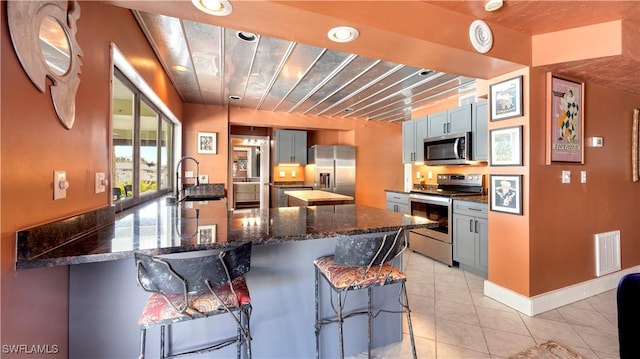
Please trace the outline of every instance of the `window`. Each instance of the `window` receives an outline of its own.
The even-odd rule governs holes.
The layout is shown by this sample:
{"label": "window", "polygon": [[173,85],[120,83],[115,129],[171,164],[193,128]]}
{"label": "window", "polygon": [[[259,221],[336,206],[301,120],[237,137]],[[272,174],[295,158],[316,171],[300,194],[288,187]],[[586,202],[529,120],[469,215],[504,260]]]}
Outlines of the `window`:
{"label": "window", "polygon": [[111,177],[113,201],[119,204],[119,209],[126,208],[170,191],[172,187],[171,175],[174,134],[173,122],[166,116],[121,72],[116,67],[114,71],[112,101],[112,173]]}

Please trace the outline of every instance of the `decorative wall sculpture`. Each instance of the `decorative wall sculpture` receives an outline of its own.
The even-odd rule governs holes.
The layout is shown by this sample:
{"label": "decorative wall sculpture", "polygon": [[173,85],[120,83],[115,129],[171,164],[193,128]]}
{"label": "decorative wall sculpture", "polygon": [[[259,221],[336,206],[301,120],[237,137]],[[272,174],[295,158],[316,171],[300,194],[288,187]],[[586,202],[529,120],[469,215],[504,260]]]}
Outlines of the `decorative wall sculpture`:
{"label": "decorative wall sculpture", "polygon": [[75,36],[77,31],[76,23],[80,15],[80,7],[76,1],[7,1],[7,8],[8,24],[14,49],[23,68],[32,82],[41,92],[46,93],[47,77],[51,82],[51,96],[56,114],[66,129],[71,129],[75,121],[75,97],[80,81],[79,76],[80,72],[82,51],[78,44]]}

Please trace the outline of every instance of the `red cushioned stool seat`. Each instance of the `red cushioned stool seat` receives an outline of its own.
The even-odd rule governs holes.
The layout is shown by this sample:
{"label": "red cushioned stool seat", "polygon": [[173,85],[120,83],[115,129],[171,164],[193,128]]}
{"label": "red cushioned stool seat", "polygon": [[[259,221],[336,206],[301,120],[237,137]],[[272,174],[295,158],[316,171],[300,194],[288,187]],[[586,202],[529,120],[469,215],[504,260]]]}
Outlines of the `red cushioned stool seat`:
{"label": "red cushioned stool seat", "polygon": [[[372,318],[381,312],[396,313],[404,313],[406,316],[414,359],[417,359],[409,306],[406,288],[406,276],[394,263],[408,246],[407,239],[403,228],[392,234],[386,234],[382,236],[338,236],[334,254],[314,260],[315,276],[315,316],[316,358],[320,358],[320,332],[323,326],[334,323],[338,325],[339,344],[338,349],[340,358],[344,358],[343,323],[345,319],[360,315],[367,315],[368,327],[368,354],[371,359]],[[377,313],[373,315],[372,288],[399,283],[400,288],[398,299],[401,309],[397,310],[378,309]],[[368,310],[358,310],[344,311],[344,304],[348,291],[367,289]],[[328,318],[320,318],[320,278],[324,278],[329,284],[331,297],[331,307],[334,311],[335,316]],[[337,293],[337,304],[333,299],[333,292]]]}
{"label": "red cushioned stool seat", "polygon": [[[137,252],[135,255],[138,285],[144,290],[151,293],[138,320],[140,331],[140,351],[139,358],[143,359],[145,355],[147,328],[160,326],[160,358],[167,358],[211,352],[236,343],[237,359],[242,357],[242,347],[244,346],[247,359],[251,357],[251,339],[249,323],[252,307],[249,291],[244,274],[250,270],[251,245],[249,241],[234,248],[192,257],[169,258],[152,256]],[[210,317],[218,315],[229,315],[237,325],[237,334],[222,338],[211,338],[208,343],[197,348],[175,353],[166,353],[174,346],[170,345],[165,349],[166,329],[175,323]]]}

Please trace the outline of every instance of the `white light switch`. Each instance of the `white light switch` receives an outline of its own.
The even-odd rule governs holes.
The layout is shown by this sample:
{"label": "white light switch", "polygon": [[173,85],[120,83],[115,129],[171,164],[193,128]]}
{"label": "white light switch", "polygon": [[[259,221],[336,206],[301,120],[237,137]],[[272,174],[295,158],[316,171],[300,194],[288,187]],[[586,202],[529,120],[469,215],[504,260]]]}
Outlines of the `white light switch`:
{"label": "white light switch", "polygon": [[571,172],[569,171],[562,171],[562,183],[570,183],[571,181]]}
{"label": "white light switch", "polygon": [[296,171],[294,170],[291,171],[291,176],[294,177],[296,177]]}
{"label": "white light switch", "polygon": [[103,172],[99,172],[95,173],[95,194],[105,192],[106,188],[106,182],[105,173]]}
{"label": "white light switch", "polygon": [[285,177],[285,171],[279,171],[279,177]]}
{"label": "white light switch", "polygon": [[69,183],[66,178],[66,171],[54,171],[53,178],[53,182],[54,200],[62,199],[66,198],[66,190],[69,186]]}
{"label": "white light switch", "polygon": [[581,183],[586,183],[587,181],[587,172],[583,170],[582,172],[581,170]]}

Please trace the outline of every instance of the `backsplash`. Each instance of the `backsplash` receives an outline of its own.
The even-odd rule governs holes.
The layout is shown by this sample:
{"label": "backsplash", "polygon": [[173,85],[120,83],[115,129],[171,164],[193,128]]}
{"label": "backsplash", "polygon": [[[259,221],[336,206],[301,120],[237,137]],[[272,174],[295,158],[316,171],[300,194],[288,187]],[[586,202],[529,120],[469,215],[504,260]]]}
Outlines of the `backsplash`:
{"label": "backsplash", "polygon": [[488,188],[488,165],[477,165],[471,166],[467,165],[453,166],[436,166],[416,165],[412,165],[412,185],[437,185],[437,175],[443,173],[466,174],[484,174],[483,183],[483,188]]}
{"label": "backsplash", "polygon": [[35,259],[44,254],[66,244],[83,237],[115,222],[115,206],[112,205],[60,220],[27,229],[18,231],[16,235],[17,262]]}

